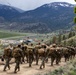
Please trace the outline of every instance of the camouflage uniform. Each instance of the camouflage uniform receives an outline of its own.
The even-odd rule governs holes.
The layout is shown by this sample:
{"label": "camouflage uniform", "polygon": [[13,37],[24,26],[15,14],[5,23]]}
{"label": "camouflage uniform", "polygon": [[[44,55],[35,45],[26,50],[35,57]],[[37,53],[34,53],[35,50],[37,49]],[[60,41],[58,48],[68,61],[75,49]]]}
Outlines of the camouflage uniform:
{"label": "camouflage uniform", "polygon": [[34,59],[34,58],[32,50],[29,49],[28,53],[29,61],[29,66],[30,68],[32,63]]}
{"label": "camouflage uniform", "polygon": [[18,71],[20,71],[20,67],[21,57],[17,57],[19,58],[15,58],[15,62],[16,64],[14,72],[15,74],[18,68]]}
{"label": "camouflage uniform", "polygon": [[5,65],[3,71],[6,71],[7,66],[10,70],[10,68],[9,63],[11,59],[11,51],[8,47],[7,50],[9,50],[8,53],[10,54],[6,54],[5,51],[3,57],[5,60]]}
{"label": "camouflage uniform", "polygon": [[40,69],[42,69],[42,65],[44,69],[45,67],[45,57],[43,57],[40,67]]}
{"label": "camouflage uniform", "polygon": [[9,63],[11,59],[12,58],[8,57],[6,58],[5,59],[5,65],[3,71],[6,71],[7,66],[8,67],[10,71],[10,68]]}
{"label": "camouflage uniform", "polygon": [[23,61],[25,64],[24,57],[24,47],[20,45],[17,45],[19,46],[17,47],[21,49],[21,56],[22,54],[21,61],[21,65]]}
{"label": "camouflage uniform", "polygon": [[[17,48],[19,52],[20,55],[16,56],[17,57],[13,56],[15,59],[16,66],[15,67],[14,73],[16,73],[17,70],[20,71],[20,66],[22,54],[22,52],[20,48]],[[15,48],[15,50],[16,50],[16,49]],[[17,54],[16,53],[16,55],[17,55]]]}

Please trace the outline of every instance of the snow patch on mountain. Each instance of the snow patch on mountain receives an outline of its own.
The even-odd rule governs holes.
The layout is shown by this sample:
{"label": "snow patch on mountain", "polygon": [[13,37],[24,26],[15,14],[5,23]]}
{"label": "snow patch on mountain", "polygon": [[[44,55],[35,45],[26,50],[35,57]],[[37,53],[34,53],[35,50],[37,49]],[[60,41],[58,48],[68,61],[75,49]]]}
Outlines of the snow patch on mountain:
{"label": "snow patch on mountain", "polygon": [[54,3],[47,4],[42,7],[60,7],[58,6],[67,7],[74,7],[74,5],[69,3],[63,2],[52,2]]}

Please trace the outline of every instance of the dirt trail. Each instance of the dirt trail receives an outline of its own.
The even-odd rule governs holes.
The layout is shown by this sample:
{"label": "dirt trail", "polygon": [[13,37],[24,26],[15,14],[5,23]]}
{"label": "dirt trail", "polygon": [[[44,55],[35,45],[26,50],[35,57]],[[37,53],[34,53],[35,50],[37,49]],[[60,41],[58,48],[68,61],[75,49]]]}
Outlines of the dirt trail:
{"label": "dirt trail", "polygon": [[[39,68],[41,61],[39,61],[39,65],[35,65],[35,63],[34,61],[31,68],[28,67],[28,63],[24,63],[20,65],[20,69],[19,73],[18,71],[16,75],[32,75],[41,74],[42,75],[49,72],[50,71],[52,71],[60,67],[61,66],[63,66],[67,64],[63,61],[65,60],[63,58],[61,62],[59,65],[55,65],[55,64],[54,62],[54,66],[50,66],[50,61],[51,63],[50,58],[48,62],[49,63],[44,64],[46,65],[44,69],[40,70]],[[15,63],[11,64],[10,65],[11,69],[9,71],[8,68],[6,72],[3,72],[3,69],[4,65],[1,65],[2,64],[3,64],[5,63],[0,61],[0,70],[0,75],[15,75],[13,72],[14,71]]]}

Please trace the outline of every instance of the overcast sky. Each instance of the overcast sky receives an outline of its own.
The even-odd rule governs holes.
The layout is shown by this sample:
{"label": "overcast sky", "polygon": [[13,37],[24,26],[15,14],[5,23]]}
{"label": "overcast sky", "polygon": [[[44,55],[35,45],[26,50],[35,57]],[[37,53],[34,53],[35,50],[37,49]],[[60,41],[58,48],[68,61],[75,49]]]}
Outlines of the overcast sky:
{"label": "overcast sky", "polygon": [[9,5],[20,8],[24,10],[31,10],[36,8],[44,4],[54,2],[66,2],[74,4],[76,4],[76,2],[73,1],[75,0],[0,0],[0,4],[5,4]]}

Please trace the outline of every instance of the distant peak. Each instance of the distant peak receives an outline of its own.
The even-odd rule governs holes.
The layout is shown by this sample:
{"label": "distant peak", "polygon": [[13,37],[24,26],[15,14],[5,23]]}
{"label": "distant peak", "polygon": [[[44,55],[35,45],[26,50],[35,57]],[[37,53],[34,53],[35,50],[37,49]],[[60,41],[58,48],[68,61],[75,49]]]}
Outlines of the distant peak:
{"label": "distant peak", "polygon": [[47,4],[42,7],[56,7],[60,6],[65,7],[74,7],[74,5],[66,2],[52,2],[54,3]]}
{"label": "distant peak", "polygon": [[0,9],[9,10],[15,11],[13,10],[15,10],[21,13],[23,13],[25,11],[23,10],[12,6],[0,4]]}

